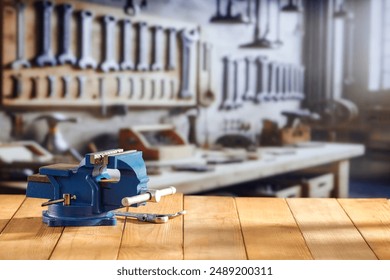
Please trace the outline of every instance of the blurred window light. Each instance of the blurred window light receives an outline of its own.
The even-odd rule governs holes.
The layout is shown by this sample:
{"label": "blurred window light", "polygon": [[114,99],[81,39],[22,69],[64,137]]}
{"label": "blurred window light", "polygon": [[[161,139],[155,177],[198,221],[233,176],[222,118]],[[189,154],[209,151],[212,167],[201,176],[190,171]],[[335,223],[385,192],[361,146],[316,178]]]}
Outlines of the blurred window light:
{"label": "blurred window light", "polygon": [[344,68],[343,70],[344,50],[344,20],[340,19],[336,19],[334,22],[334,35],[333,48],[334,52],[333,57],[333,96],[336,98],[342,98],[343,82],[343,74]]}
{"label": "blurred window light", "polygon": [[369,91],[381,91],[390,89],[390,1],[386,0],[371,0],[370,45],[370,52],[369,57],[370,61],[369,70]]}

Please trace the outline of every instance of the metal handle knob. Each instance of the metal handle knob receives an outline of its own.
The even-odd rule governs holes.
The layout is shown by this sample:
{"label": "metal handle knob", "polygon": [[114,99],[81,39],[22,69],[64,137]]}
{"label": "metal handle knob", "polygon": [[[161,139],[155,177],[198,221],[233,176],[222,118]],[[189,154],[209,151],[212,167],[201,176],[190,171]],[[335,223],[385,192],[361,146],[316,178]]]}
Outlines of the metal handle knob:
{"label": "metal handle knob", "polygon": [[123,198],[121,202],[123,206],[131,206],[131,205],[143,202],[151,201],[152,202],[158,202],[160,201],[162,196],[172,195],[172,194],[176,193],[176,188],[172,186],[167,188],[158,190],[149,190],[145,193],[131,197],[127,197]]}

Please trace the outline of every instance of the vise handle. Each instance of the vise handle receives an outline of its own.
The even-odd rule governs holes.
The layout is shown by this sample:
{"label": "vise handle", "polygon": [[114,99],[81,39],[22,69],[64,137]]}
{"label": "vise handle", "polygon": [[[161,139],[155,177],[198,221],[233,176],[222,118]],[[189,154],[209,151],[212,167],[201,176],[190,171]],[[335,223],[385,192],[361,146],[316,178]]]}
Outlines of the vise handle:
{"label": "vise handle", "polygon": [[160,201],[162,196],[164,196],[171,195],[176,193],[176,188],[172,186],[167,188],[156,190],[151,189],[146,192],[142,194],[130,197],[124,197],[121,202],[123,206],[130,206],[134,204],[150,201],[153,202],[158,202]]}

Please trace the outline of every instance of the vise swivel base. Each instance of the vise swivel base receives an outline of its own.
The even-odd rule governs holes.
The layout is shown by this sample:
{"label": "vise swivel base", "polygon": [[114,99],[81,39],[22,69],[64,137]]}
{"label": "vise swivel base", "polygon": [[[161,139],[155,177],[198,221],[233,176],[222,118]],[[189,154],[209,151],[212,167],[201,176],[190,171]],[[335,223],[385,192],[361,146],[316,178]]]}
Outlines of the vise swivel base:
{"label": "vise swivel base", "polygon": [[174,187],[159,190],[149,190],[147,186],[148,178],[145,165],[142,156],[142,152],[133,150],[125,152],[121,149],[114,149],[86,155],[79,165],[57,164],[41,167],[38,174],[33,175],[28,178],[26,196],[29,197],[50,199],[41,205],[49,208],[43,211],[43,222],[50,226],[83,226],[116,225],[116,216],[124,216],[148,222],[162,223],[173,217],[184,214],[185,210],[172,214],[161,215],[153,214],[140,214],[124,212],[116,212],[112,210],[127,206],[136,207],[143,205],[148,201],[159,202],[162,196],[173,194],[177,191]]}

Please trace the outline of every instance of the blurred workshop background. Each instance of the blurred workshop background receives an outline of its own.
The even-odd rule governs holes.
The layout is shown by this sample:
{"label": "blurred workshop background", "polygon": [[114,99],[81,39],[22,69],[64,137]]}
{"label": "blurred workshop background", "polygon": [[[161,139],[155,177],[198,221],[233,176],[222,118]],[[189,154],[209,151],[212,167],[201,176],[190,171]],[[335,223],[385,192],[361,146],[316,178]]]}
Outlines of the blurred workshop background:
{"label": "blurred workshop background", "polygon": [[38,172],[39,167],[55,163],[79,164],[87,153],[117,148],[142,150],[152,188],[160,188],[172,185],[183,194],[245,196],[311,197],[390,197],[390,2],[382,0],[83,0],[19,1],[3,0],[1,10],[0,163],[0,193],[25,193],[28,177]]}

